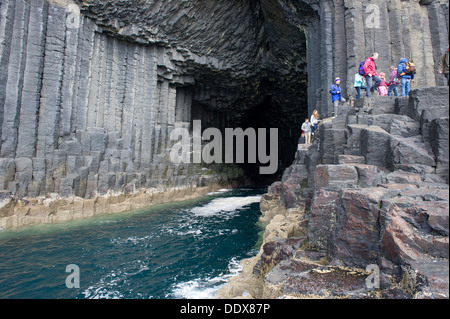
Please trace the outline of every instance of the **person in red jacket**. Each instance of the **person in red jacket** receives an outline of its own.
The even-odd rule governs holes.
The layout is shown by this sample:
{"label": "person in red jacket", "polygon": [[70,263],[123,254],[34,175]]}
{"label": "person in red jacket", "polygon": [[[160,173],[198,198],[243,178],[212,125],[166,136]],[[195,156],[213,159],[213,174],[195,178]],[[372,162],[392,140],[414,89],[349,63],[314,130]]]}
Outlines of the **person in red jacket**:
{"label": "person in red jacket", "polygon": [[378,74],[377,75],[376,69],[375,60],[377,60],[379,56],[379,55],[376,51],[373,55],[366,60],[363,67],[364,69],[367,84],[366,97],[370,99],[370,92],[374,92],[378,87],[380,85],[381,81]]}

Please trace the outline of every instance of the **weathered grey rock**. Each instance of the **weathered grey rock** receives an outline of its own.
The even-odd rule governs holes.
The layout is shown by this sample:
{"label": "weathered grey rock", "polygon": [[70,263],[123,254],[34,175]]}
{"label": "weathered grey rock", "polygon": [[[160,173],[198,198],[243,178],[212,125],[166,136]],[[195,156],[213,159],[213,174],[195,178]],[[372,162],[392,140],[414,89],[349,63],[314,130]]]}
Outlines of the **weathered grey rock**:
{"label": "weathered grey rock", "polygon": [[18,190],[19,195],[23,197],[27,194],[27,188],[30,183],[31,183],[32,179],[33,166],[32,165],[32,159],[28,158],[16,158],[15,161],[15,179],[17,180],[18,186]]}
{"label": "weathered grey rock", "polygon": [[406,118],[401,120],[397,119],[394,119],[391,121],[387,130],[390,134],[400,136],[406,138],[414,136],[420,135],[420,126],[418,122],[413,121],[409,118]]}
{"label": "weathered grey rock", "polygon": [[426,174],[432,174],[435,172],[435,168],[431,166],[429,166],[418,164],[395,164],[394,167],[395,170],[399,170],[418,174],[422,176]]}
{"label": "weathered grey rock", "polygon": [[[361,156],[362,156],[361,149],[361,131],[367,127],[366,125],[356,124],[349,124],[348,126],[347,124],[346,135],[346,144],[344,147],[344,154],[348,155]],[[365,160],[364,158],[364,164],[365,162],[366,158]]]}
{"label": "weathered grey rock", "polygon": [[[430,87],[413,90],[411,91],[408,106],[410,114],[405,114],[417,121],[420,121],[422,125],[422,131],[427,123],[434,119],[448,117],[448,100],[449,92],[447,88],[443,87]],[[423,131],[424,137],[427,137],[426,131]]]}
{"label": "weathered grey rock", "polygon": [[416,164],[428,166],[437,166],[433,155],[425,144],[413,138],[404,138],[393,136],[390,141],[390,145],[391,157],[394,165],[397,164]]}
{"label": "weathered grey rock", "polygon": [[416,272],[416,282],[420,283],[419,290],[416,294],[417,298],[430,299],[449,299],[449,268],[448,263],[444,260],[434,260],[432,261],[419,261],[411,263],[411,268]]}
{"label": "weathered grey rock", "polygon": [[443,118],[434,119],[430,122],[429,129],[430,144],[433,152],[437,161],[436,172],[438,175],[446,176],[446,180],[448,184],[449,168],[449,117]]}
{"label": "weathered grey rock", "polygon": [[6,158],[0,158],[0,170],[3,174],[0,174],[0,185],[2,189],[7,189],[9,183],[15,180],[15,161],[14,159]]}
{"label": "weathered grey rock", "polygon": [[377,126],[372,126],[362,129],[360,136],[361,154],[366,157],[366,162],[367,164],[390,168],[391,166],[390,162],[390,158],[388,158],[390,147],[391,139],[392,139],[391,135],[381,128]]}
{"label": "weathered grey rock", "polygon": [[320,138],[321,142],[320,145],[321,149],[320,149],[322,156],[322,164],[336,164],[338,155],[343,153],[343,151],[345,144],[345,129],[336,129],[330,128],[328,129],[322,129],[320,132]]}

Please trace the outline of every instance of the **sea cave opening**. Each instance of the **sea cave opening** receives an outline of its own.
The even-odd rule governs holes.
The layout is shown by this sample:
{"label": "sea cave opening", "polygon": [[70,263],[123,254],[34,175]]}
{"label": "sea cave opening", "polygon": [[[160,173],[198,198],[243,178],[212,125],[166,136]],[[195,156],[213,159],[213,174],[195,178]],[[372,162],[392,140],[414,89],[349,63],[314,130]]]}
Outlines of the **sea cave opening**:
{"label": "sea cave opening", "polygon": [[[256,156],[256,163],[249,159],[248,152],[255,150],[251,139],[245,138],[245,163],[238,163],[253,185],[268,185],[280,179],[284,169],[292,165],[298,146],[298,140],[301,134],[301,126],[305,119],[309,117],[309,110],[314,102],[314,92],[316,84],[315,77],[310,75],[308,65],[314,54],[307,43],[311,38],[309,28],[319,20],[317,12],[306,1],[300,1],[287,6],[285,2],[266,0],[252,8],[253,16],[248,23],[254,27],[255,36],[246,36],[255,42],[245,44],[245,56],[233,48],[239,69],[216,69],[205,65],[193,64],[188,66],[194,79],[193,83],[177,90],[187,92],[191,99],[190,106],[190,125],[192,130],[193,120],[201,120],[203,128],[218,128],[224,137],[227,129],[255,129],[257,136],[261,128],[266,135],[266,151],[270,151],[270,129],[277,129],[277,170],[270,174],[261,174],[261,168],[269,165]],[[235,38],[228,38],[229,43],[237,42]],[[258,135],[255,142],[259,143]],[[221,55],[228,56],[223,51]]]}
{"label": "sea cave opening", "polygon": [[[217,101],[220,97],[213,98],[214,102],[211,102],[212,96],[205,93],[205,87],[193,88],[191,112],[191,129],[193,120],[200,120],[203,129],[212,128],[219,129],[224,139],[222,144],[224,156],[227,151],[225,138],[229,130],[244,133],[244,149],[239,148],[236,135],[233,144],[234,163],[243,170],[247,181],[254,186],[263,186],[268,185],[280,179],[284,169],[290,166],[294,160],[298,145],[298,140],[301,134],[301,124],[307,116],[307,73],[300,73],[296,75],[300,80],[294,84],[285,82],[279,79],[259,79],[257,84],[253,83],[249,86],[258,86],[258,94],[254,96],[250,102],[247,98],[236,98],[236,104],[218,103]],[[224,92],[227,90],[208,86],[207,91]],[[237,152],[244,152],[244,162],[239,162]],[[276,170],[267,168],[276,165]],[[263,167],[267,167],[266,172],[261,172]],[[207,101],[201,100],[208,96]],[[248,137],[254,133],[254,138]],[[204,140],[203,144],[209,142]],[[275,132],[276,136],[272,136]]]}

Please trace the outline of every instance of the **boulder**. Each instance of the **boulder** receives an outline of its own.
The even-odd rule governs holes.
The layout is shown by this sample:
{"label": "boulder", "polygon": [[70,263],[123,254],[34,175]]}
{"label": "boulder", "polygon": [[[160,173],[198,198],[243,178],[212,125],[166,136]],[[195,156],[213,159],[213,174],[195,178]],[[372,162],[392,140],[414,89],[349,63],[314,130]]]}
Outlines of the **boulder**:
{"label": "boulder", "polygon": [[[395,204],[388,207],[381,211],[382,225],[382,233],[381,244],[382,254],[388,259],[397,264],[408,264],[419,261],[431,261],[435,258],[449,258],[449,238],[445,234],[445,230],[448,226],[448,202],[440,205],[433,204],[434,215],[431,219],[431,224],[426,220],[431,216],[427,214],[429,208],[429,204],[418,203],[402,208]],[[439,229],[438,233],[435,229]],[[445,226],[440,225],[441,223]]]}
{"label": "boulder", "polygon": [[375,166],[385,167],[390,169],[392,165],[390,165],[389,153],[391,141],[392,138],[390,134],[378,126],[365,127],[367,128],[362,129],[360,137],[361,155],[365,156],[366,160],[366,164],[377,165]]}
{"label": "boulder", "polygon": [[421,176],[425,176],[427,174],[431,174],[435,173],[435,169],[434,167],[420,164],[394,164],[394,170],[400,170],[405,172],[409,172],[421,175]]}
{"label": "boulder", "polygon": [[431,166],[436,166],[434,155],[429,151],[429,147],[424,143],[420,140],[413,138],[405,138],[394,136],[390,139],[390,158],[392,159],[392,163],[388,163],[390,168],[397,164],[409,164]]}
{"label": "boulder", "polygon": [[340,199],[340,192],[335,190],[317,189],[314,194],[313,201],[311,206],[308,224],[308,238],[312,246],[321,250],[326,251],[328,246],[329,246],[331,237],[335,229],[336,223],[336,208]]}
{"label": "boulder", "polygon": [[381,201],[389,192],[388,190],[378,187],[373,188],[355,189],[346,189],[342,191],[342,195],[339,204],[336,208],[336,223],[335,230],[330,241],[330,245],[328,253],[331,259],[337,259],[348,266],[353,266],[365,268],[368,264],[377,264],[380,253],[379,250],[380,230],[379,219],[379,209]]}
{"label": "boulder", "polygon": [[402,120],[398,119],[394,119],[391,121],[387,130],[390,134],[407,138],[408,137],[410,137],[420,135],[420,125],[419,123],[414,121],[408,117],[403,118]]}
{"label": "boulder", "polygon": [[255,275],[262,276],[264,275],[274,267],[282,261],[291,258],[299,247],[301,245],[306,241],[306,237],[292,237],[294,238],[280,239],[275,240],[267,243],[263,245],[262,250],[261,258],[255,266],[253,272]]}
{"label": "boulder", "polygon": [[[419,89],[411,90],[407,109],[402,110],[404,113],[416,121],[422,123],[422,128],[434,119],[448,117],[448,112],[449,90],[445,87],[428,87]],[[427,136],[426,132],[424,132],[426,137]]]}

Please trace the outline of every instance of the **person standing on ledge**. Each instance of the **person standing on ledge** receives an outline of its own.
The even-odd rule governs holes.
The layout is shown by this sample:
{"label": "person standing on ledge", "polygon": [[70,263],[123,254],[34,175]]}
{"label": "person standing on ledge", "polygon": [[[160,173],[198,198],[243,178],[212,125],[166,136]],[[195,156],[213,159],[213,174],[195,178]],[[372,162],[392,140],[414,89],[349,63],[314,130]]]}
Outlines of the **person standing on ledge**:
{"label": "person standing on ledge", "polygon": [[366,92],[366,94],[368,89],[367,86],[365,84],[365,79],[358,71],[355,75],[354,87],[357,93],[356,96],[356,100],[359,100],[361,96],[361,89],[364,89]]}
{"label": "person standing on ledge", "polygon": [[319,115],[318,110],[314,110],[311,116],[311,118],[310,122],[313,128],[313,134],[317,129],[318,131],[318,125],[321,121],[319,119]]}
{"label": "person standing on ledge", "polygon": [[376,66],[375,61],[378,59],[379,55],[376,51],[373,55],[366,60],[363,67],[365,74],[367,84],[366,97],[370,99],[370,92],[374,92],[377,89],[381,82],[381,80],[378,75],[376,71]]}
{"label": "person standing on ledge", "polygon": [[311,142],[311,123],[310,123],[308,118],[306,118],[304,123],[303,123],[301,128],[304,132],[305,136],[305,144],[310,144]]}
{"label": "person standing on ledge", "polygon": [[397,98],[398,96],[398,85],[397,68],[396,68],[393,66],[392,65],[389,69],[390,73],[390,80],[388,88],[388,96],[392,96],[392,92],[394,92],[394,94]]}
{"label": "person standing on ledge", "polygon": [[330,92],[332,96],[332,101],[334,108],[334,116],[335,118],[338,114],[339,108],[339,104],[346,101],[342,96],[342,91],[340,85],[341,81],[339,77],[335,79],[335,84],[332,85],[330,91]]}
{"label": "person standing on ledge", "polygon": [[405,97],[409,96],[409,94],[411,87],[411,82],[414,82],[414,77],[415,69],[412,69],[411,66],[412,64],[406,58],[402,58],[399,63],[397,73],[400,80],[401,90],[401,97]]}
{"label": "person standing on ledge", "polygon": [[450,54],[449,51],[449,47],[448,47],[446,52],[445,53],[441,55],[438,65],[437,70],[439,74],[443,74],[446,77],[447,81],[447,86],[449,86],[449,58]]}

